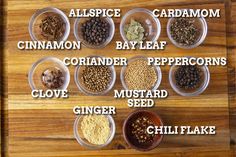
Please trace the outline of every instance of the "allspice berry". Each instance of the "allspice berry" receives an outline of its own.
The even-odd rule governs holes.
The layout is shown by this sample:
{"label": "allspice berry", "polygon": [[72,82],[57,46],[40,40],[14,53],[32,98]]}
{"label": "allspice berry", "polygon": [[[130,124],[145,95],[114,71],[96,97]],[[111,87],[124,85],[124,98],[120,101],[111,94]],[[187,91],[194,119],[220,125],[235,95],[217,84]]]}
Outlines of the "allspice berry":
{"label": "allspice berry", "polygon": [[110,32],[109,23],[107,21],[99,17],[94,17],[88,20],[84,23],[82,25],[81,30],[83,38],[88,44],[95,45],[100,45],[104,43],[109,36],[109,30]]}

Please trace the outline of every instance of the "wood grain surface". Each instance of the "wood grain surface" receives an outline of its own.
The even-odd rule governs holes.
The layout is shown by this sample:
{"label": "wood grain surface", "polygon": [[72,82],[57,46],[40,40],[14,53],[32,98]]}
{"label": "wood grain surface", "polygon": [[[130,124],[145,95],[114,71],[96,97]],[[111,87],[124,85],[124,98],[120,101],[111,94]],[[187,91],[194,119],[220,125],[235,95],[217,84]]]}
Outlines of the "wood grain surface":
{"label": "wood grain surface", "polygon": [[1,136],[0,137],[0,147],[1,145],[0,153],[0,157],[4,156],[2,155],[4,151],[4,145],[3,141],[4,135],[4,124],[3,120],[4,114],[3,109],[4,111],[4,94],[3,90],[4,86],[3,80],[4,74],[3,76],[4,70],[3,72],[4,60],[3,62],[4,54],[4,41],[6,30],[4,29],[6,25],[5,18],[6,20],[5,12],[5,8],[4,1],[1,1],[0,4],[0,32],[1,36],[0,37],[0,59],[1,57],[0,64],[0,74],[1,72],[0,81],[0,105],[1,103],[0,112],[1,117],[0,124],[1,128],[0,132]]}
{"label": "wood grain surface", "polygon": [[228,11],[228,15],[230,15],[227,19],[227,32],[228,58],[228,76],[229,94],[230,114],[230,122],[231,140],[231,146],[233,151],[234,149],[234,154],[236,157],[236,93],[236,72],[235,74],[236,68],[236,1],[234,0],[233,0],[226,3],[229,8]]}
{"label": "wood grain surface", "polygon": [[[85,0],[70,2],[64,0],[58,1],[53,0],[49,1],[40,0],[36,1],[24,0],[8,0],[7,9],[7,47],[5,50],[4,65],[8,65],[4,71],[7,82],[5,85],[4,128],[2,128],[5,138],[4,151],[3,155],[11,157],[48,157],[59,156],[63,157],[82,156],[138,156],[142,157],[151,156],[207,156],[221,157],[228,156],[235,156],[236,127],[235,126],[236,111],[235,98],[235,77],[236,23],[236,1],[212,0],[170,0],[167,2],[164,0],[152,0],[147,2],[143,0],[134,1],[128,0],[113,1],[109,0],[91,1],[85,1]],[[73,79],[72,78],[68,89],[70,92],[70,98],[63,100],[59,99],[45,100],[40,99],[38,100],[32,99],[27,79],[27,74],[32,64],[39,59],[46,56],[54,56],[62,59],[65,57],[80,57],[92,54],[101,55],[109,57],[125,57],[129,58],[133,56],[139,55],[161,57],[193,56],[198,57],[227,57],[229,62],[228,66],[223,67],[215,66],[210,67],[211,78],[209,86],[205,92],[200,96],[188,98],[179,96],[172,90],[168,81],[168,76],[169,66],[161,67],[163,75],[162,82],[160,88],[168,90],[170,96],[166,99],[156,101],[156,106],[153,110],[160,114],[163,120],[165,125],[215,125],[218,133],[214,136],[194,136],[166,135],[163,141],[159,147],[151,151],[145,153],[136,151],[130,148],[125,142],[122,136],[121,128],[124,120],[132,110],[127,107],[126,99],[114,100],[112,91],[104,96],[86,96],[78,91]],[[121,51],[115,50],[115,41],[120,40],[119,27],[120,18],[115,18],[116,32],[112,41],[106,48],[99,50],[94,50],[85,48],[75,51],[22,51],[18,50],[16,45],[19,40],[30,40],[28,29],[28,22],[33,13],[38,9],[50,6],[56,7],[62,10],[68,15],[70,8],[121,8],[123,16],[130,9],[138,7],[142,7],[150,9],[159,8],[221,8],[221,18],[217,19],[206,19],[209,27],[207,38],[201,46],[191,50],[184,50],[177,48],[169,42],[166,33],[166,24],[168,19],[160,19],[162,28],[160,40],[166,40],[169,44],[164,51]],[[73,125],[75,117],[71,109],[76,105],[113,105],[117,107],[117,114],[114,118],[117,126],[116,134],[115,138],[109,146],[99,151],[93,150],[88,150],[80,146],[73,137]],[[113,89],[122,89],[119,77],[120,71],[120,67],[116,67],[117,77],[116,83]],[[74,76],[74,67],[69,67],[71,78]],[[70,35],[69,40],[75,40],[72,27]],[[74,19],[70,19],[71,25],[73,25]]]}

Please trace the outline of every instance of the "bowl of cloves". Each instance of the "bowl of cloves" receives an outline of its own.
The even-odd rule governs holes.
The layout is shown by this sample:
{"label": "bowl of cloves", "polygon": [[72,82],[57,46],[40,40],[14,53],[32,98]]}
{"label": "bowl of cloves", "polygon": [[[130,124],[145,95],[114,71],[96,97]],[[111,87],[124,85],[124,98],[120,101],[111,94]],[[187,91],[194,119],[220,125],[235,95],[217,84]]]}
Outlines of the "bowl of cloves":
{"label": "bowl of cloves", "polygon": [[169,80],[170,84],[174,91],[180,95],[185,96],[196,96],[204,92],[206,88],[207,88],[210,81],[210,73],[208,67],[205,65],[199,65],[195,64],[193,65],[172,65],[169,72]]}
{"label": "bowl of cloves", "polygon": [[68,86],[70,81],[70,75],[69,70],[60,59],[53,57],[44,57],[35,62],[32,66],[28,74],[28,81],[30,86],[32,90],[45,90],[52,89],[50,90],[59,89],[63,90],[67,89]]}
{"label": "bowl of cloves", "polygon": [[51,7],[47,7],[36,11],[33,15],[30,20],[28,29],[32,40],[37,41],[66,41],[69,35],[70,31],[70,25],[69,20],[65,14],[60,10],[56,8]]}
{"label": "bowl of cloves", "polygon": [[114,35],[115,31],[115,25],[112,18],[108,17],[94,17],[88,18],[82,17],[84,18],[77,18],[74,24],[74,34],[77,41],[81,41],[83,45],[89,48],[97,49],[102,48],[109,44],[111,41]]}
{"label": "bowl of cloves", "polygon": [[[167,34],[171,42],[176,46],[180,48],[187,49],[191,49],[196,47],[203,43],[206,37],[208,29],[207,23],[205,19],[206,18],[200,17],[201,18],[195,17],[197,18],[189,17],[184,17],[174,18],[175,17],[168,19],[167,28]],[[186,10],[187,9],[182,9],[182,11]]]}

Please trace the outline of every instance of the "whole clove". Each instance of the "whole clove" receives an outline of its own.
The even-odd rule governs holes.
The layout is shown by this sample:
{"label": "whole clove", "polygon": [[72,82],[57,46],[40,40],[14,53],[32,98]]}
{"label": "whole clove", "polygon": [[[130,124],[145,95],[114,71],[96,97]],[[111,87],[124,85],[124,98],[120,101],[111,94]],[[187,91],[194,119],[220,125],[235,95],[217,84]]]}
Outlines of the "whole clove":
{"label": "whole clove", "polygon": [[44,86],[50,89],[56,89],[60,88],[64,84],[65,78],[62,72],[59,68],[55,67],[54,68],[50,68],[48,69],[43,72],[41,77],[42,83]]}

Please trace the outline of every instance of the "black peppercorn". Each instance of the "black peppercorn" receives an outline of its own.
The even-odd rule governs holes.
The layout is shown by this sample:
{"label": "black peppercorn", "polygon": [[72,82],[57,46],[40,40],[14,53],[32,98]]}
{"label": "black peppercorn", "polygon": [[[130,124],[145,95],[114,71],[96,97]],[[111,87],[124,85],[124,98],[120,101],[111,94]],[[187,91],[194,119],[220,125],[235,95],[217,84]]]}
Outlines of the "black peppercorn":
{"label": "black peppercorn", "polygon": [[179,88],[189,89],[193,89],[198,88],[201,82],[202,76],[202,72],[200,68],[196,65],[181,65],[183,66],[179,66],[175,73],[175,78],[177,86],[181,87]]}

